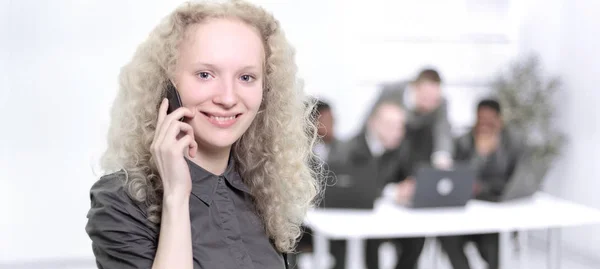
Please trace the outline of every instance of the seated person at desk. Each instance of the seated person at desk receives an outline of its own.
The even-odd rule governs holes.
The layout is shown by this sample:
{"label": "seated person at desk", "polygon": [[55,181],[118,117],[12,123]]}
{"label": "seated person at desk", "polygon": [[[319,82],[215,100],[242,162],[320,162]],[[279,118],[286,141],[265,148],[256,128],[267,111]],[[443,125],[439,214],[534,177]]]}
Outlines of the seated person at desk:
{"label": "seated person at desk", "polygon": [[[478,181],[474,189],[476,199],[489,200],[494,200],[501,196],[505,187],[513,173],[519,154],[519,144],[509,135],[508,130],[503,127],[500,104],[494,100],[482,100],[477,107],[477,119],[475,127],[468,133],[457,140],[455,156],[455,161],[467,161],[476,167],[478,174]],[[488,265],[488,269],[499,269],[499,236],[496,232],[491,234],[485,234],[439,237],[440,242],[454,269],[470,269],[469,263],[464,251],[465,244],[470,241],[475,243],[482,257]]]}
{"label": "seated person at desk", "polygon": [[321,139],[314,147],[314,152],[322,161],[327,162],[331,152],[334,152],[331,156],[336,156],[335,152],[338,147],[341,142],[335,137],[334,126],[335,121],[332,109],[329,103],[323,100],[317,100],[315,108],[317,113],[316,117],[317,119],[318,135]]}
{"label": "seated person at desk", "polygon": [[[314,117],[318,129],[317,131],[318,135],[321,139],[314,145],[313,150],[319,159],[314,161],[315,165],[319,166],[328,161],[330,156],[333,158],[336,157],[341,157],[342,154],[337,153],[341,143],[334,135],[334,125],[335,121],[331,105],[326,101],[314,98],[311,103],[316,103],[313,109]],[[298,242],[295,252],[290,254],[288,257],[291,268],[297,267],[297,258],[298,254],[312,251],[312,231],[307,227],[303,227],[303,233]],[[314,169],[320,171],[320,166]]]}
{"label": "seated person at desk", "polygon": [[[345,160],[357,167],[363,167],[367,169],[375,167],[376,174],[372,183],[383,187],[383,183],[402,181],[406,179],[411,168],[407,152],[408,143],[403,142],[405,121],[405,112],[401,105],[391,100],[383,100],[375,104],[374,108],[368,118],[364,130],[344,145]],[[376,240],[366,240],[366,263],[368,269],[374,269],[379,268],[379,261],[378,250],[382,242],[391,241],[396,247],[398,258],[396,269],[411,269],[415,268],[424,244],[424,238],[400,238],[402,239]],[[336,260],[335,268],[345,268],[346,241],[332,241],[330,245],[332,254]],[[398,184],[398,193],[409,193],[413,184]]]}

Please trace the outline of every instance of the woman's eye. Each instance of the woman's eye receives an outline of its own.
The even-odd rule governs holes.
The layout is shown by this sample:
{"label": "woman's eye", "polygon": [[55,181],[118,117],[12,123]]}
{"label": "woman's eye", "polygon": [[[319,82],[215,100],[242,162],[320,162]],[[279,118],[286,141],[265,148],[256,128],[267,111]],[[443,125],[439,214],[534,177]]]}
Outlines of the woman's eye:
{"label": "woman's eye", "polygon": [[243,75],[239,78],[243,81],[246,82],[252,82],[255,78],[253,76],[249,75]]}
{"label": "woman's eye", "polygon": [[205,80],[209,79],[211,78],[211,74],[207,72],[199,72],[198,75],[199,78]]}

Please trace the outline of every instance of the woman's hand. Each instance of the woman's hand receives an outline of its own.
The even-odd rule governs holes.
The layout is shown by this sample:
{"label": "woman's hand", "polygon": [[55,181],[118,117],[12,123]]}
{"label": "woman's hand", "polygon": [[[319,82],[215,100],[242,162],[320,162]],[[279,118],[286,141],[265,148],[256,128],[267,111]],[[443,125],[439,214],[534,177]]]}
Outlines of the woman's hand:
{"label": "woman's hand", "polygon": [[166,98],[160,105],[155,136],[151,147],[151,151],[156,163],[164,187],[161,222],[158,247],[152,269],[176,268],[193,269],[193,259],[191,237],[191,231],[189,211],[189,202],[191,190],[191,178],[188,165],[185,159],[185,154],[194,157],[198,146],[194,138],[192,127],[188,124],[178,120],[184,117],[193,118],[195,113],[186,108],[182,107],[167,115],[168,102]]}
{"label": "woman's hand", "polygon": [[[168,104],[168,100],[164,99],[160,105],[154,139],[151,145],[151,152],[156,163],[163,184],[164,192],[164,199],[176,199],[176,200],[189,198],[191,191],[191,178],[188,165],[185,159],[185,156],[195,157],[198,146],[195,140],[192,127],[186,122],[179,121],[182,117],[193,118],[195,113],[184,107],[179,108],[171,113],[167,114]],[[187,202],[187,200],[181,202]]]}

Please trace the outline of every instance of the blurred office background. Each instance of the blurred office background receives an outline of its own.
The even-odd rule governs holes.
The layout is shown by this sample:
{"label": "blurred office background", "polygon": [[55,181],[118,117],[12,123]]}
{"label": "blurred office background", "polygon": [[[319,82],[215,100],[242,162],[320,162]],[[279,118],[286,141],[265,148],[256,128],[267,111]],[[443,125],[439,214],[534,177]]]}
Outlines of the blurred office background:
{"label": "blurred office background", "polygon": [[[430,66],[437,68],[444,78],[443,90],[449,101],[450,118],[455,135],[463,134],[473,123],[476,102],[491,90],[491,81],[511,63],[533,53],[539,55],[544,72],[561,78],[563,86],[557,97],[557,124],[567,136],[568,143],[546,179],[543,190],[559,197],[600,209],[598,161],[600,157],[600,119],[598,111],[600,76],[600,18],[596,15],[600,9],[600,2],[592,0],[419,0],[374,0],[370,1],[338,0],[254,0],[274,13],[282,23],[287,35],[297,50],[297,62],[308,93],[326,98],[335,107],[337,136],[343,140],[355,135],[382,82],[413,78],[421,67]],[[97,161],[104,148],[106,130],[109,123],[109,108],[117,90],[117,77],[120,67],[128,61],[139,44],[158,21],[182,1],[172,0],[90,0],[84,1],[0,0],[0,238],[0,268],[95,268],[89,240],[84,230],[89,202],[89,188],[100,175]],[[565,229],[562,235],[563,260],[585,261],[589,268],[600,268],[600,226]],[[544,246],[544,234],[531,232],[529,244]]]}

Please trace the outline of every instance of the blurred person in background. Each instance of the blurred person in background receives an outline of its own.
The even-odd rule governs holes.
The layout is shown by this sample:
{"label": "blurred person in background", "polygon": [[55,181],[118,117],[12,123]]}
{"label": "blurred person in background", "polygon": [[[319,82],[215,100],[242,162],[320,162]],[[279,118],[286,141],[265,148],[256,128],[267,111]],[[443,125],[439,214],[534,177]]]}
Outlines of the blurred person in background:
{"label": "blurred person in background", "polygon": [[[312,104],[316,104],[313,108],[313,118],[317,127],[317,131],[319,138],[313,148],[316,157],[312,164],[316,166],[315,170],[320,171],[324,167],[326,168],[330,156],[332,159],[339,158],[343,158],[344,153],[339,153],[341,143],[335,136],[334,126],[335,120],[332,106],[327,102],[322,99],[316,98],[312,98],[308,105]],[[289,257],[289,261],[291,268],[296,268],[298,265],[298,256],[303,253],[312,252],[313,245],[312,238],[312,230],[304,225],[303,227],[304,232],[299,240],[295,251]]]}
{"label": "blurred person in background", "polygon": [[[486,99],[479,102],[476,113],[477,117],[476,124],[472,130],[457,140],[456,144],[455,161],[467,161],[477,169],[478,179],[474,191],[475,198],[485,200],[497,200],[502,194],[506,185],[512,176],[521,153],[522,143],[518,141],[515,136],[510,134],[509,130],[505,128],[502,120],[500,103],[495,100]],[[442,247],[447,254],[454,269],[470,269],[469,263],[464,251],[465,244],[470,241],[475,243],[480,254],[487,264],[489,269],[499,269],[499,236],[496,232],[491,234],[483,234],[439,237]]]}
{"label": "blurred person in background", "polygon": [[433,69],[423,69],[413,82],[400,82],[384,85],[380,94],[378,100],[384,100],[389,99],[401,103],[406,109],[406,128],[407,136],[411,141],[411,151],[414,158],[417,163],[431,163],[438,168],[446,169],[452,167],[453,139],[451,131],[451,126],[448,119],[447,102],[443,97],[441,87],[442,80],[438,72]]}
{"label": "blurred person in background", "polygon": [[[277,20],[263,9],[242,1],[230,1],[218,3],[185,3],[165,18],[152,32],[120,74],[120,89],[112,108],[107,150],[102,158],[102,167],[108,173],[93,185],[86,229],[91,241],[98,268],[176,268],[180,269],[203,268],[286,268],[285,253],[292,251],[301,232],[300,226],[309,207],[313,206],[319,187],[309,161],[314,157],[311,148],[317,132],[297,81],[293,50],[285,38]],[[168,114],[169,101],[164,97],[171,86],[180,94],[182,106]]]}
{"label": "blurred person in background", "polygon": [[[400,182],[394,186],[393,197],[398,200],[409,199],[414,187],[414,180],[410,179],[412,168],[409,149],[410,143],[404,141],[406,113],[401,104],[392,100],[380,100],[374,107],[367,119],[365,127],[358,135],[344,144],[344,152],[347,152],[345,157],[347,162],[356,167],[368,167],[374,164],[377,168],[377,173],[373,179],[373,184],[377,184],[382,190],[387,182]],[[397,239],[375,240],[371,239],[366,241],[366,263],[368,269],[374,269],[379,268],[379,247],[383,242],[390,241],[394,244],[397,252],[397,263],[395,269],[415,269],[425,242],[425,238],[401,238]],[[346,246],[345,241],[338,241],[331,244],[332,253],[336,259],[336,268],[344,268]]]}
{"label": "blurred person in background", "polygon": [[317,120],[318,134],[321,140],[315,145],[314,149],[315,153],[322,161],[327,162],[331,152],[333,152],[332,156],[336,156],[335,153],[339,146],[340,142],[335,136],[334,126],[335,120],[331,105],[327,102],[321,99],[317,99],[316,104],[316,116]]}

